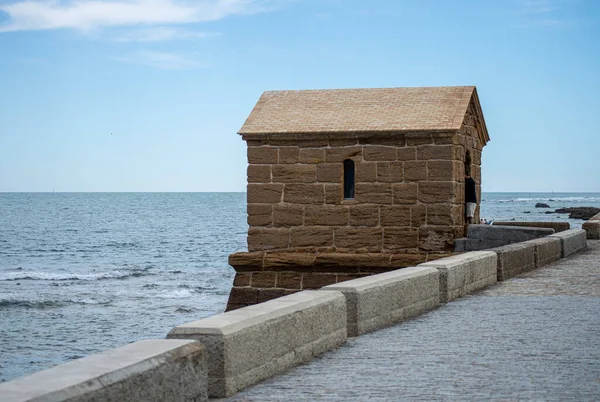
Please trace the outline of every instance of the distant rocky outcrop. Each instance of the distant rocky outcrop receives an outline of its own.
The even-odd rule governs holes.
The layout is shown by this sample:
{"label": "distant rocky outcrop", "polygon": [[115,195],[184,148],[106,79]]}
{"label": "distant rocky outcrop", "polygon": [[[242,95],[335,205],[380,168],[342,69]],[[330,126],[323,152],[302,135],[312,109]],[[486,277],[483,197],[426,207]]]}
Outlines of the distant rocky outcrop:
{"label": "distant rocky outcrop", "polygon": [[557,209],[553,212],[548,211],[545,213],[569,213],[569,218],[574,219],[581,219],[585,220],[589,219],[600,212],[600,208],[594,207],[571,207],[567,208],[561,208]]}
{"label": "distant rocky outcrop", "polygon": [[538,208],[549,208],[551,207],[547,204],[543,203],[536,203],[535,207]]}

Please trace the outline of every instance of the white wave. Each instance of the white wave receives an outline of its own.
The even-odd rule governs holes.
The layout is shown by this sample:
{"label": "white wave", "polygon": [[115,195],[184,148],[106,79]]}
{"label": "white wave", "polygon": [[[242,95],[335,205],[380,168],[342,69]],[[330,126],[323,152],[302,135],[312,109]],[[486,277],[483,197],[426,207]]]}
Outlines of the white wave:
{"label": "white wave", "polygon": [[487,202],[503,202],[501,203],[510,202],[520,202],[524,203],[529,202],[539,202],[543,201],[548,202],[583,202],[596,203],[600,202],[600,198],[596,197],[533,197],[531,198],[514,198],[495,200],[490,200]]}
{"label": "white wave", "polygon": [[125,272],[114,270],[116,271],[93,273],[62,273],[52,272],[30,271],[21,271],[14,272],[0,273],[0,281],[32,280],[55,281],[80,280],[85,281],[90,281],[106,279],[123,279],[132,276],[140,276],[141,272]]}
{"label": "white wave", "polygon": [[178,289],[176,290],[175,290],[164,292],[158,295],[159,298],[166,299],[179,299],[188,298],[192,296],[193,292],[188,289]]}
{"label": "white wave", "polygon": [[112,301],[109,299],[104,299],[84,298],[71,298],[73,299],[69,299],[69,302],[76,304],[97,305],[101,305],[110,303]]}
{"label": "white wave", "polygon": [[50,299],[38,298],[26,299],[16,296],[5,298],[0,299],[0,308],[19,307],[34,308],[41,309],[62,307],[69,304],[100,305],[108,304],[112,301],[109,299],[77,298],[73,298],[68,300]]}

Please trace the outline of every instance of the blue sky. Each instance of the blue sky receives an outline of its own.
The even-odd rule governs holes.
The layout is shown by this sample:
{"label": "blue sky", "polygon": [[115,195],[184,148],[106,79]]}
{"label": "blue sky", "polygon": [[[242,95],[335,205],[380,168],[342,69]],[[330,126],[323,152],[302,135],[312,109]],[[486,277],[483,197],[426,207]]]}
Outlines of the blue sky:
{"label": "blue sky", "polygon": [[236,134],[263,90],[332,88],[477,85],[491,140],[483,153],[483,191],[600,191],[600,2],[593,0],[288,0],[124,0],[32,1],[0,0],[0,191],[244,191],[246,180],[245,142]]}

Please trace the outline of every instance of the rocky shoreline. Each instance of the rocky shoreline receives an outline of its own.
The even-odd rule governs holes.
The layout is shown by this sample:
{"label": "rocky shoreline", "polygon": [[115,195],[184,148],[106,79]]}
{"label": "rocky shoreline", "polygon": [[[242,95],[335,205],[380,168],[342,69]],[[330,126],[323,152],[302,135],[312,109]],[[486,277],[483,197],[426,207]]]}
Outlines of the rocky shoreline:
{"label": "rocky shoreline", "polygon": [[569,208],[560,208],[553,211],[547,211],[544,213],[548,214],[557,213],[564,214],[568,213],[570,219],[578,219],[587,220],[600,212],[600,208],[594,207],[571,207]]}

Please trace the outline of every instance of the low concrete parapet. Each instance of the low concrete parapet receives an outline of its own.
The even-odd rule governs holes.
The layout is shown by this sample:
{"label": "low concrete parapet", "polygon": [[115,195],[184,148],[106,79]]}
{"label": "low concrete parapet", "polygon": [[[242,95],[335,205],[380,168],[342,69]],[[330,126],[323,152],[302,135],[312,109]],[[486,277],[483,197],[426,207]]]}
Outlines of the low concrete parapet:
{"label": "low concrete parapet", "polygon": [[556,238],[560,239],[561,243],[561,257],[566,257],[586,249],[587,247],[586,235],[586,231],[582,229],[573,229],[566,231],[549,236],[549,237]]}
{"label": "low concrete parapet", "polygon": [[346,298],[347,304],[347,320],[348,336],[356,336],[385,327],[412,317],[435,307],[439,304],[439,275],[438,270],[432,267],[410,267],[389,272],[343,282],[325,287],[320,290],[342,292]]}
{"label": "low concrete parapet", "polygon": [[31,375],[0,384],[0,398],[3,402],[48,401],[90,402],[95,401],[117,402],[128,401],[207,401],[207,370],[205,348],[198,342],[186,340],[145,340],[83,358],[71,361]]}
{"label": "low concrete parapet", "polygon": [[517,226],[521,227],[544,228],[549,228],[553,229],[556,233],[570,229],[570,224],[567,222],[556,222],[558,221],[550,222],[529,222],[507,221],[509,222],[503,221],[494,221],[492,225],[496,226],[500,225],[501,226]]}
{"label": "low concrete parapet", "polygon": [[561,257],[561,244],[560,239],[549,237],[544,238],[536,239],[522,243],[527,245],[532,244],[534,247],[534,254],[535,268],[539,268],[552,262],[559,260]]}
{"label": "low concrete parapet", "polygon": [[440,302],[445,303],[497,282],[497,258],[496,253],[489,251],[475,251],[459,255],[444,258],[418,265],[421,267],[434,267],[440,272]]}
{"label": "low concrete parapet", "polygon": [[536,268],[535,259],[535,244],[527,242],[511,244],[492,249],[492,251],[497,254],[497,280],[502,281],[532,270]]}
{"label": "low concrete parapet", "polygon": [[191,339],[198,340],[206,346],[208,359],[208,388],[210,397],[227,397],[249,386],[272,376],[330,349],[335,348],[345,342],[347,337],[346,322],[346,299],[341,292],[304,291],[251,306],[238,309],[176,327],[168,334],[168,338]]}
{"label": "low concrete parapet", "polygon": [[587,239],[600,239],[600,214],[597,214],[582,224],[582,229],[586,230]]}
{"label": "low concrete parapet", "polygon": [[485,225],[477,224],[468,226],[467,238],[455,239],[455,252],[484,250],[502,246],[508,244],[517,243],[547,236],[556,232],[551,228],[523,227],[515,226]]}

